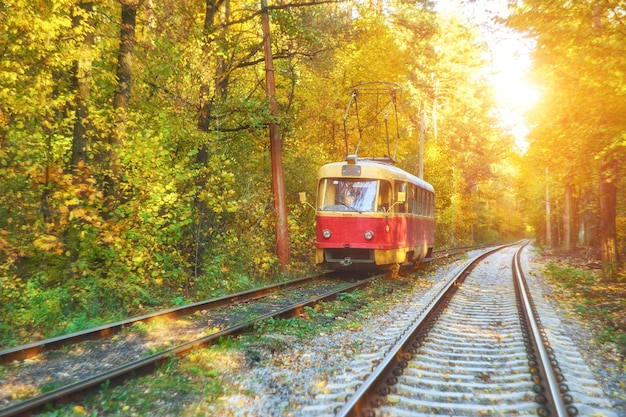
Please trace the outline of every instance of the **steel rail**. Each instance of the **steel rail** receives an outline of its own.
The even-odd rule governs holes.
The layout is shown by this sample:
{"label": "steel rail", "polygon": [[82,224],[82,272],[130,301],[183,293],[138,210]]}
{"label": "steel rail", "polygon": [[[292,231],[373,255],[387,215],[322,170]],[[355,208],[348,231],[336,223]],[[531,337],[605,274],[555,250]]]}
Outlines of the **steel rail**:
{"label": "steel rail", "polygon": [[239,335],[253,329],[255,324],[273,317],[280,317],[293,316],[301,313],[305,306],[315,305],[320,302],[335,298],[338,294],[355,290],[367,286],[372,280],[389,275],[386,273],[373,276],[351,283],[345,287],[327,292],[314,298],[288,306],[274,312],[268,313],[240,324],[201,338],[180,345],[163,351],[145,358],[96,375],[54,390],[44,394],[0,410],[0,417],[28,416],[42,409],[46,404],[58,402],[71,396],[94,389],[105,382],[120,383],[132,376],[144,375],[150,372],[160,364],[175,356],[181,356],[194,349],[217,343],[222,338]]}
{"label": "steel rail", "polygon": [[430,262],[430,261],[442,259],[453,256],[468,252],[473,250],[477,250],[484,249],[490,247],[499,246],[495,244],[481,244],[483,245],[465,246],[451,247],[443,249],[434,250],[431,258],[425,258],[422,262]]}
{"label": "steel rail", "polygon": [[0,351],[0,364],[31,358],[41,353],[59,349],[64,346],[88,340],[96,340],[111,336],[118,333],[126,327],[138,322],[148,322],[159,320],[173,319],[191,314],[197,311],[207,309],[213,309],[239,302],[245,302],[265,297],[281,289],[299,287],[316,278],[329,273],[324,273],[319,275],[312,275],[284,282],[203,301],[159,311],[152,313],[93,328],[27,344]]}
{"label": "steel rail", "polygon": [[527,243],[516,252],[513,261],[513,272],[523,309],[527,325],[531,333],[531,339],[536,352],[538,352],[537,362],[540,367],[540,372],[544,376],[545,382],[544,386],[547,390],[548,396],[545,406],[549,411],[549,416],[565,417],[570,416],[564,403],[561,392],[560,381],[558,381],[553,367],[556,366],[555,360],[550,358],[543,340],[542,334],[538,320],[532,306],[532,296],[528,290],[525,278],[521,264],[521,254]]}
{"label": "steel rail", "polygon": [[[159,311],[88,329],[60,336],[18,346],[0,351],[0,365],[14,361],[28,359],[45,352],[56,350],[68,345],[90,340],[98,340],[117,334],[125,328],[139,322],[149,323],[151,321],[173,319],[192,314],[197,311],[205,309],[213,309],[239,302],[245,302],[261,298],[281,289],[298,287],[304,285],[311,280],[330,273],[326,272],[318,275],[312,275],[284,282],[203,301]],[[445,249],[434,253],[444,252],[446,257],[452,249]],[[455,249],[460,252],[474,247],[464,247]]]}
{"label": "steel rail", "polygon": [[499,246],[473,258],[447,283],[428,305],[416,320],[404,333],[370,375],[347,401],[345,405],[337,412],[336,417],[358,417],[374,415],[373,409],[377,404],[377,389],[389,377],[393,377],[393,369],[411,355],[411,346],[433,317],[438,308],[444,303],[446,297],[455,291],[458,284],[462,283],[469,274],[481,260],[496,252],[512,245]]}

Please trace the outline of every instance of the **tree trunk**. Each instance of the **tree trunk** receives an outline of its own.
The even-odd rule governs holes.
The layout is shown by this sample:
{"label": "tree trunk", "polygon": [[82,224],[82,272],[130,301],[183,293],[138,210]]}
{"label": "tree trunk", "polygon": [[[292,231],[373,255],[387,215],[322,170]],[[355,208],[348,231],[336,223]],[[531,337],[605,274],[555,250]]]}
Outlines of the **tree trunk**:
{"label": "tree trunk", "polygon": [[563,212],[563,224],[562,249],[568,252],[571,248],[571,204],[572,184],[566,184],[565,189],[564,201]]}
{"label": "tree trunk", "polygon": [[546,167],[546,181],[545,200],[546,212],[545,216],[546,220],[546,241],[545,243],[547,248],[552,248],[552,241],[551,218],[550,194],[549,190],[548,175],[549,171]]}
{"label": "tree trunk", "polygon": [[579,226],[581,221],[580,202],[580,189],[575,186],[572,186],[572,194],[570,200],[570,212],[571,216],[570,221],[570,244],[574,247],[578,246],[578,230],[577,226]]}
{"label": "tree trunk", "polygon": [[[228,78],[219,72],[228,66],[223,58],[216,67],[216,74],[213,95],[211,91],[211,77],[206,76],[201,78],[199,89],[199,101],[197,123],[197,129],[208,134],[212,116],[213,105],[218,94],[222,97],[226,97],[228,92]],[[201,273],[201,265],[206,249],[208,235],[205,229],[206,217],[206,203],[197,197],[195,201],[196,215],[196,221],[194,234],[194,256],[192,262],[194,266],[194,276],[198,277]],[[220,7],[225,0],[206,0],[203,33],[204,38],[203,51],[204,58],[207,62],[212,54],[211,47],[212,37],[215,31],[215,20]],[[196,163],[203,167],[207,166],[209,158],[209,150],[208,143],[204,142],[197,147]],[[206,175],[202,172],[196,179],[197,188],[204,189]],[[229,10],[227,5],[225,18],[227,22]],[[225,24],[223,31],[227,30]]]}
{"label": "tree trunk", "polygon": [[580,246],[587,248],[593,247],[594,242],[594,219],[596,218],[592,205],[593,198],[589,189],[585,189],[582,198],[579,231],[579,235],[578,242]]}
{"label": "tree trunk", "polygon": [[[198,129],[203,132],[208,132],[210,124],[214,95],[211,95],[211,86],[207,77],[203,77],[199,89],[199,96]],[[203,28],[204,44],[202,49],[206,60],[211,56],[210,40],[215,28],[214,21],[220,6],[224,0],[206,0],[205,9],[205,16]],[[199,146],[196,158],[196,162],[204,166],[208,163],[208,146],[204,143]]]}
{"label": "tree trunk", "polygon": [[[224,102],[228,97],[228,93],[230,77],[229,67],[231,62],[222,55],[219,54],[216,69],[215,96]],[[230,16],[230,0],[224,0],[224,11],[222,25],[218,41],[225,44],[227,35]]]}
{"label": "tree trunk", "polygon": [[135,41],[136,15],[139,2],[131,0],[120,0],[121,8],[120,43],[119,47],[117,71],[117,84],[113,99],[114,119],[114,127],[110,137],[110,144],[107,157],[109,166],[109,170],[107,174],[105,190],[106,195],[113,200],[117,200],[117,192],[120,175],[119,170],[118,153],[126,138],[126,128],[129,102],[131,97],[132,63]]}
{"label": "tree trunk", "polygon": [[89,16],[85,21],[84,15],[90,16],[93,12],[93,2],[83,2],[78,5],[82,10],[73,17],[72,24],[74,28],[80,28],[84,35],[78,60],[74,64],[75,109],[75,120],[73,133],[72,150],[70,165],[72,171],[81,165],[89,162],[88,147],[88,140],[86,135],[89,112],[89,105],[90,91],[92,76],[91,72],[92,68],[92,51],[94,43],[94,35]]}
{"label": "tree trunk", "polygon": [[616,188],[617,172],[617,164],[615,160],[603,161],[600,170],[599,201],[600,209],[600,245],[601,257],[603,268],[603,277],[605,281],[611,281],[615,280],[619,260],[617,246],[616,220],[617,186]]}

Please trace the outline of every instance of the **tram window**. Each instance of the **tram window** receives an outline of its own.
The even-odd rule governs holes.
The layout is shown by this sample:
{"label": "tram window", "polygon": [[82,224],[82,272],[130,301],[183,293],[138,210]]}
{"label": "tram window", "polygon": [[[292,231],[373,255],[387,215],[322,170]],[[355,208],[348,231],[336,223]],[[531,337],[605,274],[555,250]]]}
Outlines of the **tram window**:
{"label": "tram window", "polygon": [[386,181],[380,181],[379,192],[377,202],[377,211],[383,211],[383,212],[388,210],[390,206],[391,196],[391,184]]}
{"label": "tram window", "polygon": [[[407,205],[406,203],[407,193],[407,183],[401,182],[396,182],[395,185],[394,202],[395,200],[394,209],[395,213],[406,213],[406,209]],[[405,198],[400,198],[403,194]]]}
{"label": "tram window", "polygon": [[423,201],[422,203],[423,195],[423,191],[419,186],[416,190],[416,214],[421,215],[423,214]]}
{"label": "tram window", "polygon": [[374,203],[376,198],[377,184],[378,181],[373,180],[334,179],[330,178],[321,180],[319,193],[320,197],[318,204],[319,209],[323,211],[355,211],[362,212],[374,210]]}
{"label": "tram window", "polygon": [[335,197],[334,198],[335,191],[334,189],[327,179],[324,179],[319,182],[318,194],[317,209],[320,210],[325,210],[325,207],[328,206],[330,201],[334,201]]}
{"label": "tram window", "polygon": [[415,214],[416,212],[416,188],[414,184],[410,184],[409,187],[409,193],[407,197],[408,211],[408,213],[412,213]]}
{"label": "tram window", "polygon": [[434,195],[430,192],[425,192],[426,199],[425,197],[424,215],[431,217],[434,215]]}
{"label": "tram window", "polygon": [[429,196],[430,194],[430,203],[428,206],[430,217],[434,217],[435,215],[435,195],[432,193],[428,193]]}

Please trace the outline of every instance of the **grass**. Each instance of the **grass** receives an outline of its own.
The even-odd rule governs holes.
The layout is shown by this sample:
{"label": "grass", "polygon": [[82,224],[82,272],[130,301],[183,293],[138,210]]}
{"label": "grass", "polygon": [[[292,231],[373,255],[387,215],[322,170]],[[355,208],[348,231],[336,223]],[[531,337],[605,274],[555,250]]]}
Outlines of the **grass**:
{"label": "grass", "polygon": [[558,298],[570,305],[577,314],[595,325],[597,329],[595,339],[598,344],[603,345],[614,344],[621,356],[626,358],[626,282],[603,282],[600,272],[570,265],[559,262],[549,262],[544,269],[547,277],[555,286]]}
{"label": "grass", "polygon": [[[390,283],[378,280],[366,289],[342,294],[334,301],[323,302],[313,307],[304,307],[302,316],[286,319],[276,318],[267,320],[255,326],[255,332],[235,338],[224,338],[216,345],[197,350],[181,358],[173,357],[154,374],[133,380],[116,387],[103,386],[100,391],[78,404],[70,404],[44,415],[48,417],[57,416],[144,416],[157,415],[190,416],[221,415],[228,401],[246,398],[251,402],[259,395],[247,389],[242,389],[236,377],[248,366],[260,366],[272,354],[291,348],[294,341],[311,338],[320,333],[346,329],[358,330],[365,316],[383,310],[394,303],[393,297],[384,296],[398,288],[398,281]],[[142,335],[147,329],[140,325],[128,330]],[[348,347],[357,352],[362,342],[356,341]]]}
{"label": "grass", "polygon": [[309,337],[337,325],[336,321],[337,317],[344,318],[364,305],[368,296],[368,291],[356,290],[349,293],[340,293],[335,301],[329,301],[320,303],[313,307],[307,306],[304,307],[304,314],[301,316],[287,319],[277,318],[271,318],[256,324],[254,329],[259,333],[269,333],[286,335],[290,335],[302,339]]}
{"label": "grass", "polygon": [[224,348],[217,347],[196,351],[183,358],[173,357],[152,375],[132,380],[120,386],[110,387],[108,383],[103,384],[99,392],[89,397],[81,404],[70,404],[42,415],[46,417],[69,416],[140,416],[163,415],[202,415],[202,413],[188,413],[185,409],[188,404],[200,404],[206,401],[213,402],[227,391],[222,381],[224,357]]}

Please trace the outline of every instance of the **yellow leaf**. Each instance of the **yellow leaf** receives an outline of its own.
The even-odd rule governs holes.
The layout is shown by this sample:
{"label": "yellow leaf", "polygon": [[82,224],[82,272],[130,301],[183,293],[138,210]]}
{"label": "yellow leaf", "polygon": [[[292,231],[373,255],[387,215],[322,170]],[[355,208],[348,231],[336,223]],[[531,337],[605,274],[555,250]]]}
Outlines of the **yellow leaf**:
{"label": "yellow leaf", "polygon": [[327,380],[323,379],[325,380],[322,380],[315,385],[315,389],[320,390],[326,386],[327,382]]}
{"label": "yellow leaf", "polygon": [[400,398],[398,395],[394,395],[390,394],[388,395],[387,396],[387,401],[391,404],[396,404],[400,402]]}
{"label": "yellow leaf", "polygon": [[49,235],[45,234],[47,235],[42,235],[33,241],[33,245],[39,249],[49,252],[56,252],[62,249],[64,245],[61,241],[59,241],[57,237],[53,235]]}
{"label": "yellow leaf", "polygon": [[111,234],[106,234],[102,239],[103,242],[106,243],[113,243],[115,241],[115,237]]}
{"label": "yellow leaf", "polygon": [[82,406],[78,405],[75,405],[73,408],[73,412],[77,414],[81,414],[86,415],[87,413],[86,409]]}
{"label": "yellow leaf", "polygon": [[87,217],[86,212],[81,208],[76,208],[71,211],[69,216],[70,220],[77,219],[83,219],[88,220]]}

